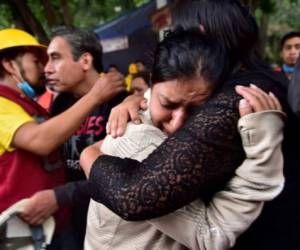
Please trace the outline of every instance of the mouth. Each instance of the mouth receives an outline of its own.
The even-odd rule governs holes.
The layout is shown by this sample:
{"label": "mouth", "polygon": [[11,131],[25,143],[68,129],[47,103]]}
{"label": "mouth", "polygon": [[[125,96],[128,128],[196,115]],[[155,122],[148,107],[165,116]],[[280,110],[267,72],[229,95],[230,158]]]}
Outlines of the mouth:
{"label": "mouth", "polygon": [[53,86],[57,85],[58,81],[54,79],[51,79],[47,78],[46,80],[46,84],[49,86]]}

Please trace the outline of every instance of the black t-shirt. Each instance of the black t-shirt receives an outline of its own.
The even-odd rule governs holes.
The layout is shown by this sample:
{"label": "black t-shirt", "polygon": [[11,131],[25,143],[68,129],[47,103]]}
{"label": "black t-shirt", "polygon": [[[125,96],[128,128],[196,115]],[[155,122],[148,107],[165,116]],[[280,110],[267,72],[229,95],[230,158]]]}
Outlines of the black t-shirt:
{"label": "black t-shirt", "polygon": [[[79,161],[80,155],[84,148],[102,139],[106,136],[106,126],[111,109],[122,101],[127,94],[124,93],[99,106],[95,111],[88,116],[76,131],[61,147],[61,154],[64,159],[66,163],[67,169],[66,168],[67,181],[74,181],[86,179],[85,178],[84,172],[81,170]],[[75,103],[79,99],[68,93],[63,93],[57,96],[52,106],[51,113],[51,117],[61,113],[67,109]]]}

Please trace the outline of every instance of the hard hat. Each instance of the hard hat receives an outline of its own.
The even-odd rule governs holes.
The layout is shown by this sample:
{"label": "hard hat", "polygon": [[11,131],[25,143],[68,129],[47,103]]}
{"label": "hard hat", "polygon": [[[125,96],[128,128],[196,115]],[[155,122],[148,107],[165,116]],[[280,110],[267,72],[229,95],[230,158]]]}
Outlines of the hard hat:
{"label": "hard hat", "polygon": [[8,250],[9,249],[27,250],[46,249],[46,245],[49,245],[52,239],[53,233],[54,235],[55,223],[53,217],[49,217],[42,225],[35,226],[31,226],[26,223],[16,216],[21,212],[28,201],[27,199],[23,199],[16,203],[0,214],[0,249]]}
{"label": "hard hat", "polygon": [[129,74],[136,74],[138,72],[138,68],[136,64],[135,63],[131,63],[129,66],[128,70],[129,72]]}
{"label": "hard hat", "polygon": [[42,48],[45,52],[47,47],[43,45],[39,44],[39,43],[33,36],[26,32],[22,30],[16,29],[2,29],[4,30],[0,30],[0,52],[5,49],[16,47],[31,46],[41,48]]}

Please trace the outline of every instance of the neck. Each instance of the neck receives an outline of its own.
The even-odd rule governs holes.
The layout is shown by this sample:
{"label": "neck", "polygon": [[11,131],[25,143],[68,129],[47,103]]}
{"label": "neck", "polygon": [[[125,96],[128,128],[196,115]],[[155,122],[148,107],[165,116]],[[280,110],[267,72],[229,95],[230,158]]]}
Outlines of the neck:
{"label": "neck", "polygon": [[85,78],[81,83],[77,85],[76,89],[74,89],[73,94],[78,97],[81,97],[88,93],[94,85],[98,78],[99,78],[99,73],[97,72],[98,71],[88,72]]}
{"label": "neck", "polygon": [[10,76],[7,75],[5,76],[4,77],[0,79],[0,84],[3,85],[7,86],[15,90],[20,93],[23,93],[24,94],[21,89],[17,87],[17,84],[15,80]]}

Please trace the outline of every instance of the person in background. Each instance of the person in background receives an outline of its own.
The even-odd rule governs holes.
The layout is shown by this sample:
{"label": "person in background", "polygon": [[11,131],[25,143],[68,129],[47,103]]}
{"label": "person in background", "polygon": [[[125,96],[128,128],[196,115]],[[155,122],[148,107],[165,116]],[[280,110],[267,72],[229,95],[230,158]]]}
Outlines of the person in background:
{"label": "person in background", "polygon": [[147,70],[145,63],[141,60],[137,60],[134,62],[137,66],[137,71],[139,72],[143,72]]}
{"label": "person in background", "polygon": [[[104,206],[92,200],[89,209],[85,249],[178,249],[226,249],[233,246],[237,236],[247,229],[260,212],[264,201],[269,200],[277,196],[282,189],[284,179],[282,174],[283,158],[280,150],[282,138],[283,113],[274,111],[269,113],[263,112],[239,119],[239,127],[245,150],[248,154],[247,158],[236,171],[235,175],[226,186],[223,191],[217,193],[208,204],[198,200],[168,215],[149,221],[131,222],[123,220]],[[227,73],[225,63],[227,58],[224,49],[216,42],[204,35],[198,30],[193,30],[172,32],[157,46],[153,66],[153,83],[144,96],[148,101],[149,109],[140,113],[143,123],[139,125],[129,123],[124,136],[116,138],[107,135],[103,142],[90,146],[83,151],[80,158],[81,165],[88,176],[89,168],[94,160],[102,153],[118,157],[135,159],[140,161],[147,157],[169,135],[173,134],[183,123],[192,107],[203,104],[212,94]],[[276,99],[253,87],[244,89],[240,86],[236,90],[246,98],[240,104],[240,114],[244,115],[252,111],[264,111],[269,109],[280,110],[280,104]],[[248,141],[250,132],[257,139]],[[259,184],[261,189],[256,189]],[[272,130],[268,127],[272,124]],[[218,64],[213,63],[218,60]],[[99,147],[101,143],[101,153]]]}
{"label": "person in background", "polygon": [[149,88],[150,82],[150,73],[147,71],[142,71],[144,72],[139,72],[133,75],[131,90],[135,95],[139,95],[143,96],[143,95],[148,88]]}
{"label": "person in background", "polygon": [[[57,116],[49,119],[49,115],[36,101],[36,96],[42,93],[45,89],[44,72],[43,68],[47,60],[46,47],[39,44],[37,40],[28,33],[18,29],[2,29],[0,33],[0,161],[0,177],[1,181],[0,188],[0,212],[23,198],[30,198],[21,216],[27,222],[31,224],[40,224],[48,217],[57,211],[59,198],[56,192],[56,187],[65,183],[64,164],[56,149],[70,137],[89,113],[99,104],[103,103],[124,89],[122,76],[107,76],[97,80],[92,89],[69,109]],[[66,210],[60,209],[55,216],[58,230],[61,234],[68,219],[68,214]],[[69,242],[64,242],[72,249]]]}
{"label": "person in background", "polygon": [[126,88],[127,92],[131,92],[132,84],[133,75],[138,73],[138,69],[136,64],[134,63],[130,63],[128,67],[128,73],[126,77],[125,78]]}
{"label": "person in background", "polygon": [[38,97],[37,96],[37,101],[39,104],[40,105],[49,112],[56,96],[58,94],[56,93],[50,89],[46,87],[46,89],[44,93]]}
{"label": "person in background", "polygon": [[294,68],[298,59],[300,51],[300,32],[296,31],[292,31],[284,35],[281,40],[280,45],[280,56],[282,60],[283,63],[281,67],[279,67],[275,68],[275,71],[283,73],[286,77],[290,80],[294,71]]}
{"label": "person in background", "polygon": [[118,66],[115,64],[110,64],[108,67],[107,72],[120,72]]}

